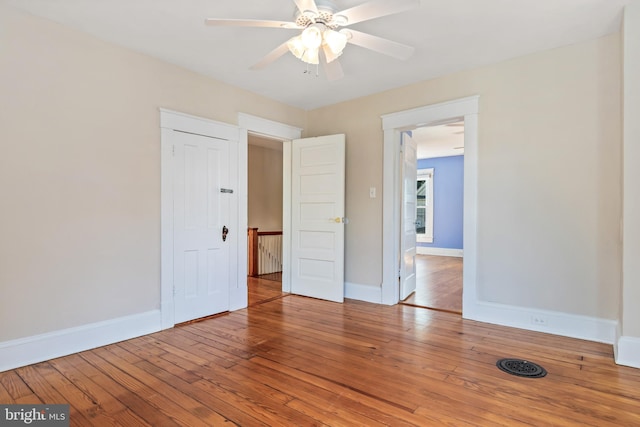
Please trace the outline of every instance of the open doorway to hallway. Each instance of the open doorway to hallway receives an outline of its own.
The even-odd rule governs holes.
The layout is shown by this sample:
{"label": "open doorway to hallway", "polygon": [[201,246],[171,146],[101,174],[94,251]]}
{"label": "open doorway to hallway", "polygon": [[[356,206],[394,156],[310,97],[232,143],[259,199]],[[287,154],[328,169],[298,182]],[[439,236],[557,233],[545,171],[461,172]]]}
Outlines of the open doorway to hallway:
{"label": "open doorway to hallway", "polygon": [[248,305],[250,306],[273,300],[286,295],[282,291],[282,262],[283,252],[282,241],[283,219],[283,144],[281,140],[269,138],[249,133],[248,142],[248,275],[247,281],[248,289]]}
{"label": "open doorway to hallway", "polygon": [[464,163],[464,121],[460,120],[454,122],[418,128],[410,132],[418,147],[416,206],[416,291],[403,301],[406,304],[462,314],[463,262],[463,235]]}

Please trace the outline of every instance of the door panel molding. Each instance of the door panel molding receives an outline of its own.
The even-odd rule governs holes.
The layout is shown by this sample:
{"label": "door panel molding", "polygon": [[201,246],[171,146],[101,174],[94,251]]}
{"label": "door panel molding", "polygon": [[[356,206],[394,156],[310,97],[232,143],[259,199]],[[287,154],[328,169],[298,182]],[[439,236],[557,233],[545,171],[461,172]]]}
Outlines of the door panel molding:
{"label": "door panel molding", "polygon": [[291,201],[291,278],[291,293],[340,302],[344,300],[345,176],[345,134],[333,135],[294,140],[292,144]]}
{"label": "door panel molding", "polygon": [[417,170],[417,144],[409,134],[403,132],[402,137],[402,186],[401,191],[403,195],[400,222],[401,253],[400,260],[400,300],[404,300],[416,290],[416,266],[415,262],[416,252],[416,218],[417,196],[416,190]]}

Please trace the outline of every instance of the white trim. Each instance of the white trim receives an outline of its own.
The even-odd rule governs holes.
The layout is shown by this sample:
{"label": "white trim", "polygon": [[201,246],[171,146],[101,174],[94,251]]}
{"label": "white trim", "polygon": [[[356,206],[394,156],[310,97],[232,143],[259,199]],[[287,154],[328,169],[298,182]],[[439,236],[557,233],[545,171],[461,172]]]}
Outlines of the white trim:
{"label": "white trim", "polygon": [[422,255],[444,256],[453,257],[458,257],[462,258],[464,250],[460,249],[440,248],[432,247],[416,246],[417,254]]}
{"label": "white trim", "polygon": [[234,141],[238,141],[238,128],[237,126],[224,123],[201,117],[191,115],[167,109],[160,108],[160,118],[161,128],[183,131],[225,140]]}
{"label": "white trim", "polygon": [[477,302],[474,307],[473,319],[478,321],[522,329],[547,333],[609,344],[614,344],[616,337],[617,321],[586,316],[576,315],[560,312],[483,302]]}
{"label": "white trim", "polygon": [[0,372],[87,350],[157,332],[161,329],[162,320],[160,310],[153,310],[148,312],[90,324],[34,336],[0,343]]}
{"label": "white trim", "polygon": [[615,361],[617,364],[636,368],[640,368],[640,338],[635,337],[621,336],[617,342],[617,349],[615,357]]}
{"label": "white trim", "polygon": [[[240,177],[244,177],[243,195],[240,205],[240,229],[246,230],[248,226],[248,188],[246,183],[248,174],[247,157],[248,133],[253,133],[283,140],[283,267],[282,284],[284,292],[290,292],[290,272],[291,248],[290,244],[291,222],[290,210],[291,156],[291,148],[290,141],[301,138],[302,129],[289,125],[269,120],[243,113],[238,113],[238,122],[240,129],[240,158],[244,152],[244,162],[239,171]],[[245,266],[244,279],[246,283],[247,248],[245,241],[243,253],[241,249],[238,255],[239,266]]]}
{"label": "white trim", "polygon": [[282,292],[291,292],[291,249],[292,245],[291,238],[292,234],[291,232],[292,218],[291,214],[292,198],[292,141],[285,141],[283,144],[283,242],[282,240],[283,250],[282,287]]}
{"label": "white trim", "polygon": [[618,321],[616,327],[615,333],[616,333],[614,344],[613,343],[614,360],[618,361],[618,346],[621,336],[622,338],[621,325],[621,321]]}
{"label": "white trim", "polygon": [[[161,268],[160,289],[161,299],[160,310],[162,319],[161,326],[163,330],[173,327],[175,323],[174,311],[173,278],[173,144],[172,136],[174,131],[181,131],[236,142],[238,147],[232,148],[237,154],[246,153],[246,147],[242,147],[239,140],[240,131],[238,127],[208,119],[161,108],[160,113],[161,141]],[[246,267],[247,259],[246,238],[237,240],[238,252],[244,245],[244,265],[242,259],[238,258],[237,275],[235,271],[231,272],[229,287],[230,292],[229,309],[235,309],[247,307],[247,295],[243,299],[236,300],[244,288],[246,295]],[[237,199],[240,206],[233,206],[232,212],[239,208],[239,221],[238,230],[246,230],[246,219],[243,228],[241,227],[243,194],[246,200],[246,184],[242,188],[243,166],[245,171],[244,177],[246,181],[246,154],[244,160],[238,155],[236,168],[230,168],[238,171],[239,186]],[[244,211],[246,217],[246,207]],[[244,271],[244,275],[239,274]]]}
{"label": "white trim", "polygon": [[[425,233],[416,233],[416,242],[429,243],[433,243],[434,225],[434,190],[433,192],[434,184],[434,178],[435,172],[434,168],[417,169],[417,181],[428,179],[428,192],[429,198],[425,203],[425,219],[428,219],[428,224],[425,223]],[[415,209],[418,209],[417,204]],[[429,233],[426,232],[428,229]]]}
{"label": "white trim", "polygon": [[247,129],[251,132],[271,137],[279,138],[283,140],[292,140],[301,138],[302,133],[302,129],[297,127],[247,114],[243,113],[238,113],[238,125],[242,128]]}
{"label": "white trim", "polygon": [[383,158],[383,228],[382,241],[383,245],[382,262],[382,303],[389,305],[397,304],[399,300],[399,265],[400,243],[399,231],[401,195],[400,158],[399,146],[402,133],[396,129],[384,129]]}
{"label": "white trim", "polygon": [[160,307],[162,318],[162,329],[172,328],[175,324],[173,290],[173,249],[174,245],[173,238],[173,169],[171,136],[174,130],[166,128],[161,128],[161,246]]}
{"label": "white trim", "polygon": [[237,254],[235,258],[236,265],[230,265],[230,274],[231,284],[236,284],[236,287],[230,286],[229,299],[229,310],[232,311],[244,308],[248,306],[248,287],[247,283],[248,267],[247,262],[248,246],[247,231],[248,177],[248,143],[243,139],[249,137],[238,129],[238,144],[235,145],[235,154],[237,161],[237,167],[230,170],[231,177],[231,182],[237,182],[237,203],[233,208],[231,212],[232,218],[237,218],[236,222],[238,239],[236,244]]}
{"label": "white trim", "polygon": [[373,303],[380,304],[382,300],[382,291],[381,287],[377,286],[367,285],[345,282],[345,298]]}
{"label": "white trim", "polygon": [[464,118],[465,128],[464,203],[464,235],[465,261],[463,269],[463,317],[467,317],[467,312],[472,313],[476,298],[477,214],[477,168],[478,120],[479,96],[474,96],[466,98],[395,113],[382,116],[384,134],[383,157],[383,262],[382,303],[387,304],[396,304],[399,300],[398,267],[399,263],[400,219],[399,209],[401,204],[399,151],[400,143],[400,132],[421,126],[452,121],[450,120]]}

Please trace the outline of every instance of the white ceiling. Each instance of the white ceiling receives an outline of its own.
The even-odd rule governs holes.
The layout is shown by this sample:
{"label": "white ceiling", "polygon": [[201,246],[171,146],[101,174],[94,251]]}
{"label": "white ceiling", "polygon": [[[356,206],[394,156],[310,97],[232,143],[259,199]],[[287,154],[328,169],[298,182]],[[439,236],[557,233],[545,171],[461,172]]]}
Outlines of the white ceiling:
{"label": "white ceiling", "polygon": [[464,121],[441,125],[421,127],[412,131],[412,135],[418,146],[417,157],[419,159],[454,156],[464,154]]}
{"label": "white ceiling", "polygon": [[[206,17],[291,20],[295,7],[291,0],[1,0],[0,2],[90,33],[97,37],[187,68],[222,81],[300,108],[313,109],[447,74],[543,50],[593,39],[616,31],[620,28],[622,9],[628,0],[422,0],[420,9],[356,24],[351,28],[414,46],[417,50],[410,59],[404,62],[352,45],[347,46],[341,60],[346,77],[338,81],[328,82],[320,69],[320,77],[303,73],[307,66],[288,53],[265,70],[252,71],[248,68],[298,31],[278,28],[241,28],[204,26]],[[339,10],[361,4],[367,0],[335,0]]]}

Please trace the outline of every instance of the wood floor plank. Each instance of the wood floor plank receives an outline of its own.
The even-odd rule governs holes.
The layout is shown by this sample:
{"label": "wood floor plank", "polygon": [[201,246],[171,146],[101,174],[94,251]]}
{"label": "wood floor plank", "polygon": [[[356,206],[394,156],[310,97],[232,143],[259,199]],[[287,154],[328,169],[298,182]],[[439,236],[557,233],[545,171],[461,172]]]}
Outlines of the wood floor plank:
{"label": "wood floor plank", "polygon": [[[172,387],[162,388],[162,394],[157,393],[160,383],[149,376],[138,377],[133,375],[128,370],[121,370],[119,366],[128,366],[125,362],[110,354],[103,347],[83,354],[84,358],[114,380],[136,395],[143,397],[144,401],[152,405],[169,419],[174,421],[179,425],[204,426],[208,424],[204,419],[215,416],[210,413],[204,413],[202,418],[194,413],[201,409],[206,410],[206,408],[193,404],[193,402],[181,395]],[[223,420],[216,420],[223,423]]]}
{"label": "wood floor plank", "polygon": [[4,389],[9,395],[11,399],[16,400],[33,395],[33,391],[29,387],[18,374],[16,370],[9,371],[0,373],[0,383]]}
{"label": "wood floor plank", "polygon": [[[218,425],[227,423],[227,419],[211,410],[188,394],[182,392],[171,385],[164,383],[156,377],[147,373],[133,364],[119,352],[116,346],[96,349],[95,353],[104,360],[109,362],[115,369],[110,369],[112,373],[116,373],[120,375],[126,375],[129,379],[129,383],[137,393],[141,393],[150,396],[149,401],[158,405],[159,409],[168,413],[179,422],[194,426],[199,425]],[[161,395],[154,391],[160,388],[164,391]]]}
{"label": "wood floor plank", "polygon": [[[350,420],[350,425],[375,425],[378,421],[384,425],[393,425],[399,427],[421,425],[423,420],[418,421],[410,411],[404,411],[383,401],[365,395],[361,395],[348,387],[263,359],[257,357],[249,361],[241,363],[232,368],[247,377],[292,394],[297,401],[310,402],[313,406],[328,410],[331,416],[322,419],[333,419],[334,414],[338,420]],[[413,417],[413,422],[406,422]]]}
{"label": "wood floor plank", "polygon": [[78,418],[78,412],[85,418],[94,424],[120,426],[124,425],[117,421],[116,415],[123,409],[119,408],[117,411],[109,410],[105,410],[91,394],[85,393],[85,386],[79,388],[57,370],[53,367],[51,363],[42,363],[32,366],[44,380],[51,384],[55,384],[55,389],[59,392],[63,402],[69,402],[75,410],[71,414],[74,418]]}
{"label": "wood floor plank", "polygon": [[[225,418],[238,425],[247,425],[268,426],[268,424],[254,417],[234,404],[233,400],[228,398],[229,392],[223,389],[215,389],[211,387],[211,384],[202,379],[189,383],[161,368],[150,361],[146,361],[140,363],[140,368],[143,369],[181,391],[188,394],[219,414],[223,414]],[[162,359],[158,358],[157,361]]]}
{"label": "wood floor plank", "polygon": [[[139,418],[143,420],[150,425],[175,426],[179,425],[176,421],[160,412],[157,408],[145,400],[145,396],[138,395],[130,390],[107,374],[96,367],[79,354],[75,354],[58,360],[63,360],[71,364],[81,371],[92,381],[106,392],[115,397]],[[101,359],[96,359],[101,366],[103,363]],[[83,356],[87,356],[91,352],[85,352]]]}
{"label": "wood floor plank", "polygon": [[[14,404],[15,400],[7,390],[0,380],[0,403],[9,404]],[[4,374],[0,373],[0,376]]]}
{"label": "wood floor plank", "polygon": [[59,404],[70,403],[70,424],[80,426],[87,425],[91,425],[90,421],[77,407],[75,402],[69,402],[60,392],[56,387],[63,387],[65,383],[57,383],[59,382],[50,383],[42,375],[40,371],[43,366],[48,365],[47,361],[42,363],[16,369],[17,373],[25,383],[39,398],[45,404]]}

